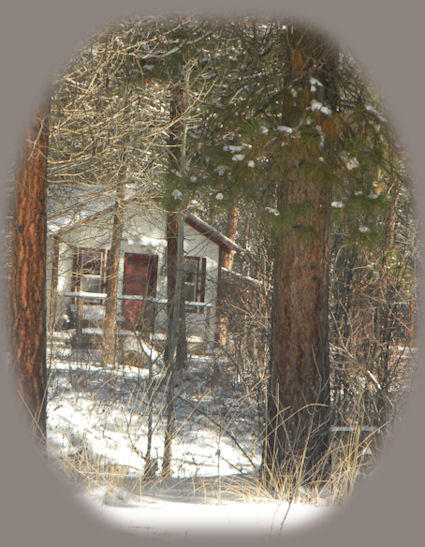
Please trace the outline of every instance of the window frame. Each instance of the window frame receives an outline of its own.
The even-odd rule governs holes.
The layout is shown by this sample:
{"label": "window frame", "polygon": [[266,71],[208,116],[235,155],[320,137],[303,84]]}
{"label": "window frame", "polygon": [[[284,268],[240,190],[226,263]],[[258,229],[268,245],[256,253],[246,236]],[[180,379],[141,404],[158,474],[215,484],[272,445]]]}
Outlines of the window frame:
{"label": "window frame", "polygon": [[[73,292],[85,292],[97,294],[105,292],[106,284],[107,251],[104,249],[99,249],[88,247],[75,247],[72,248],[73,256],[72,281],[72,288]],[[98,255],[100,259],[100,273],[89,273],[83,271],[83,258],[85,253],[87,254],[92,253]],[[82,288],[84,278],[87,279],[99,279],[99,291],[86,290]],[[98,298],[94,299],[90,299],[90,297],[85,297],[85,302],[92,304],[102,304],[104,300]],[[89,261],[86,262],[88,265]]]}
{"label": "window frame", "polygon": [[[196,264],[195,270],[193,272],[189,272],[184,268],[185,275],[184,276],[184,298],[185,304],[201,303],[205,303],[206,281],[206,257],[191,256],[187,255],[184,258],[184,265],[190,263],[189,260]],[[190,300],[186,298],[187,287],[191,287],[194,292],[194,299]],[[195,273],[195,281],[187,281],[187,273]],[[200,307],[196,306],[194,312]],[[191,310],[190,306],[187,307]]]}

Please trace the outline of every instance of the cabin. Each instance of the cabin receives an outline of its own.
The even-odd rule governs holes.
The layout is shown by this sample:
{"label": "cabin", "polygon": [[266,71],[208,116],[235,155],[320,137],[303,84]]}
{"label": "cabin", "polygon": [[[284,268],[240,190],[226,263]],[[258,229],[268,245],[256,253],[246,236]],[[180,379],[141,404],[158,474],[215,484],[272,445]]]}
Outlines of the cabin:
{"label": "cabin", "polygon": [[[49,328],[54,332],[67,330],[76,332],[80,341],[101,334],[106,294],[106,265],[111,243],[114,208],[110,207],[85,215],[81,213],[78,219],[64,226],[51,226],[48,241],[49,266],[48,273]],[[160,346],[166,338],[167,326],[167,268],[166,214],[153,206],[145,206],[129,201],[123,209],[123,229],[120,248],[117,303],[117,320],[120,336],[142,335],[144,340]],[[186,337],[192,348],[198,345],[203,353],[213,353],[217,334],[217,306],[222,260],[225,252],[241,252],[241,248],[212,226],[193,214],[187,213],[184,219],[184,291],[186,319]]]}

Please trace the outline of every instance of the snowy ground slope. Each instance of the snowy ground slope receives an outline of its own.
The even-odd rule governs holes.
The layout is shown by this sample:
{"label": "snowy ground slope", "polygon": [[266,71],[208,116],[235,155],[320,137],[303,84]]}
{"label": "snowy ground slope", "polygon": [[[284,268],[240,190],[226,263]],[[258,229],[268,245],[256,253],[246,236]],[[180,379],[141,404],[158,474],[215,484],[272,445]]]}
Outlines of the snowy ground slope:
{"label": "snowy ground slope", "polygon": [[[78,351],[64,350],[62,354],[63,358],[54,361],[50,372],[48,414],[48,437],[51,451],[59,457],[80,451],[89,451],[92,460],[104,464],[118,463],[136,472],[143,471],[147,437],[147,417],[149,397],[153,399],[153,424],[152,457],[157,458],[160,465],[163,448],[165,418],[164,413],[165,384],[160,384],[161,371],[155,370],[154,385],[149,383],[146,369],[127,366],[116,369],[101,367],[95,361],[97,355],[93,352],[93,361],[88,363],[78,359]],[[254,465],[259,463],[259,446],[251,424],[253,419],[251,405],[243,400],[244,396],[236,386],[230,386],[230,396],[223,396],[223,388],[219,385],[211,386],[210,362],[199,361],[194,363],[176,387],[176,437],[173,443],[173,474],[180,476],[227,474],[252,470]],[[149,385],[153,385],[153,393],[149,393]]]}
{"label": "snowy ground slope", "polygon": [[190,533],[208,528],[225,531],[255,529],[259,535],[279,533],[283,520],[287,526],[308,521],[331,509],[293,504],[288,512],[288,504],[263,499],[260,504],[252,502],[253,497],[258,497],[253,477],[260,462],[261,446],[257,426],[257,410],[240,385],[222,380],[226,373],[215,374],[212,362],[207,359],[193,359],[176,386],[176,436],[173,442],[173,476],[162,482],[154,480],[148,484],[142,480],[147,444],[149,400],[153,409],[152,423],[153,431],[151,457],[157,459],[159,474],[164,441],[165,409],[164,401],[166,389],[161,369],[154,366],[153,381],[149,383],[148,370],[131,366],[114,368],[100,367],[98,353],[60,348],[52,358],[49,372],[48,445],[51,458],[72,467],[71,476],[81,488],[79,494],[100,518],[115,522],[118,526],[149,534],[181,532]]}
{"label": "snowy ground slope", "polygon": [[195,533],[222,534],[230,533],[249,534],[250,539],[259,539],[281,534],[286,530],[313,524],[321,519],[333,516],[339,509],[327,507],[320,507],[297,503],[291,505],[286,502],[240,502],[225,500],[207,503],[203,502],[166,500],[155,496],[143,496],[134,501],[114,498],[99,490],[83,497],[82,501],[92,513],[106,523],[112,523],[122,529],[144,535],[184,534],[185,536]]}

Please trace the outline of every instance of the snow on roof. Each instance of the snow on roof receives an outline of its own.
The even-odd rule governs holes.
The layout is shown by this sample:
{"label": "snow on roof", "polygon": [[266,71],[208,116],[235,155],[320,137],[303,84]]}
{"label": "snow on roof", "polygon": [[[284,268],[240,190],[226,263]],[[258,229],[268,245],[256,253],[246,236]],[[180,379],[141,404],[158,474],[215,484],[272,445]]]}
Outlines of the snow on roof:
{"label": "snow on roof", "polygon": [[198,231],[213,241],[218,244],[226,247],[231,250],[238,252],[242,252],[243,248],[238,245],[233,241],[227,237],[218,230],[207,223],[192,213],[188,213],[185,218],[185,222]]}
{"label": "snow on roof", "polygon": [[235,277],[237,277],[243,280],[256,285],[259,286],[263,286],[263,282],[257,279],[242,274],[226,268],[222,268],[222,271]]}
{"label": "snow on roof", "polygon": [[[91,222],[109,213],[113,210],[114,202],[114,192],[103,186],[90,187],[83,185],[64,184],[59,188],[55,188],[54,194],[48,197],[48,214],[47,225],[49,233],[60,235],[68,232],[80,226]],[[128,203],[139,200],[142,193],[147,191],[148,185],[142,185],[126,184],[126,196],[124,201]]]}
{"label": "snow on roof", "polygon": [[[51,215],[54,217],[48,221],[48,229],[51,234],[58,236],[63,235],[77,228],[90,223],[103,216],[113,212],[114,207],[113,202],[107,207],[100,208],[99,203],[94,200],[90,200],[90,202],[83,204],[78,210],[77,214],[69,215],[64,214]],[[200,233],[217,244],[237,252],[242,252],[243,248],[238,245],[215,228],[192,213],[188,213],[185,217],[185,222]],[[137,197],[124,199],[127,204],[137,200]]]}
{"label": "snow on roof", "polygon": [[101,217],[113,211],[113,205],[96,212],[91,211],[80,211],[80,213],[72,216],[66,216],[58,217],[53,221],[52,219],[48,224],[48,231],[57,236],[64,235],[83,225],[88,224]]}

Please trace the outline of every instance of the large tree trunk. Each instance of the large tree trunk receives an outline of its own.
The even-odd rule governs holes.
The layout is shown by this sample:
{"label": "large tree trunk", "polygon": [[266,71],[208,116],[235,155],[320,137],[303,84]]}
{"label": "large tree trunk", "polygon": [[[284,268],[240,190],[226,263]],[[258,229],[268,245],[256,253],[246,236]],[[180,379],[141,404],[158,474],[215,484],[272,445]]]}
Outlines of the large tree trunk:
{"label": "large tree trunk", "polygon": [[111,240],[111,246],[109,251],[107,260],[106,277],[107,282],[106,289],[107,295],[105,305],[105,313],[103,327],[102,354],[102,361],[104,365],[114,365],[116,358],[117,314],[117,299],[119,271],[119,262],[124,221],[123,217],[124,209],[123,202],[125,195],[125,188],[124,175],[126,171],[126,154],[124,154],[122,160],[119,172],[119,183],[116,192]]}
{"label": "large tree trunk", "polygon": [[[317,479],[317,473],[327,469],[319,464],[326,462],[330,416],[328,337],[328,225],[329,181],[321,181],[317,174],[314,179],[304,164],[312,159],[312,153],[325,156],[327,162],[332,162],[332,145],[327,140],[323,149],[305,150],[304,146],[293,147],[288,157],[277,190],[277,206],[280,211],[288,207],[299,211],[296,220],[275,236],[274,285],[273,289],[270,378],[267,411],[267,428],[263,454],[263,478],[270,484],[286,475],[305,482]],[[334,72],[336,64],[336,55],[322,38],[305,29],[291,27],[287,34],[287,86],[292,85],[297,92],[296,107],[292,109],[287,103],[283,105],[282,123],[295,128],[311,101],[310,78],[315,76],[323,85],[323,103],[335,105]],[[324,135],[332,134],[332,121],[327,118],[328,132],[323,131]],[[316,122],[326,124],[319,113]]]}
{"label": "large tree trunk", "polygon": [[[278,478],[282,472],[294,472],[301,464],[306,471],[312,470],[323,456],[327,447],[329,423],[329,383],[327,295],[328,287],[327,256],[327,219],[318,212],[315,218],[310,219],[318,233],[307,241],[305,235],[300,235],[295,227],[285,240],[276,244],[272,312],[271,357],[271,371],[268,401],[268,419],[264,458],[264,469],[274,478]],[[319,192],[315,192],[310,183],[301,184],[299,179],[281,185],[279,189],[279,200],[285,203],[294,199],[300,190],[300,186],[304,186],[305,198],[309,197],[318,205],[322,200]]]}
{"label": "large tree trunk", "polygon": [[40,107],[26,134],[26,141],[20,156],[17,172],[17,181],[14,198],[10,292],[10,313],[13,363],[17,371],[18,391],[36,439],[44,446],[46,433],[46,335],[45,314],[46,214],[46,177],[48,142],[48,123],[47,119],[48,105],[47,100]]}

